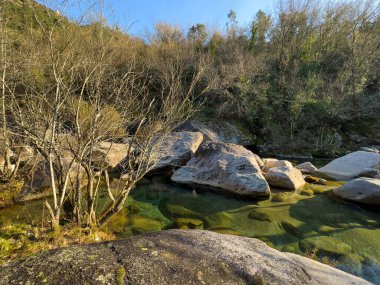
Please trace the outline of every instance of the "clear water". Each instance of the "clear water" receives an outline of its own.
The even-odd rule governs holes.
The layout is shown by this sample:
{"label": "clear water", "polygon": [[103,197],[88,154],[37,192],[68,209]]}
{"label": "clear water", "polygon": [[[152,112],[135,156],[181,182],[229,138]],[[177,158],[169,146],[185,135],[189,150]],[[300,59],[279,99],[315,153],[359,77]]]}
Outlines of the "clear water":
{"label": "clear water", "polygon": [[[278,250],[290,252],[310,257],[366,279],[380,285],[380,210],[375,208],[370,209],[337,200],[332,197],[328,190],[337,187],[340,183],[332,183],[328,186],[317,186],[307,185],[303,192],[285,192],[273,189],[275,193],[267,200],[258,201],[252,200],[244,200],[214,192],[196,190],[183,186],[174,185],[158,176],[133,190],[128,199],[124,211],[115,216],[108,226],[118,237],[122,238],[146,232],[157,231],[174,228],[211,230],[217,232],[257,238],[262,240]],[[37,224],[41,221],[42,213],[41,200],[23,205],[16,205],[0,210],[0,223],[12,221],[27,222]]]}

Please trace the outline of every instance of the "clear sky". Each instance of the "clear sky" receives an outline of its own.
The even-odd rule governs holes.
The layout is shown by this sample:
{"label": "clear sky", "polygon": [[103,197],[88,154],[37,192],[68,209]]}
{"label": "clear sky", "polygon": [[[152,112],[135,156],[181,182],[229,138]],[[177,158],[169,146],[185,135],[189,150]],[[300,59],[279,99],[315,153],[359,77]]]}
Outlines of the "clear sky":
{"label": "clear sky", "polygon": [[[129,33],[137,35],[142,35],[147,31],[151,30],[155,23],[162,21],[178,25],[185,29],[196,23],[203,23],[213,27],[217,27],[224,28],[227,21],[227,15],[232,8],[236,12],[238,22],[243,25],[250,22],[259,9],[266,11],[270,11],[273,6],[274,0],[106,0],[107,6],[107,12],[105,16],[110,23],[117,23],[123,28],[128,28]],[[66,10],[66,14],[77,15],[79,10],[78,7],[73,6]],[[72,1],[77,3],[78,1]],[[38,1],[43,2],[44,0]]]}

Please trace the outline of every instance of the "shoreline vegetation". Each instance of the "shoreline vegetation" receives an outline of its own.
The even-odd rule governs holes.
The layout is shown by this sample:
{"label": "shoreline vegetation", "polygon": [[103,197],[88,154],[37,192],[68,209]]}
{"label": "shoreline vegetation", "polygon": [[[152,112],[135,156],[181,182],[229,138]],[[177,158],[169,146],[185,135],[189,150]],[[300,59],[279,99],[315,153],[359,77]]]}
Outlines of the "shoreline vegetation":
{"label": "shoreline vegetation", "polygon": [[[116,26],[110,26],[101,15],[105,12],[96,0],[78,19],[69,19],[58,11],[76,0],[48,1],[43,5],[31,0],[2,0],[0,6],[0,264],[8,264],[49,249],[91,243],[114,240],[168,229],[213,231],[217,233],[257,238],[278,250],[306,256],[376,283],[380,281],[380,222],[376,208],[380,203],[380,5],[377,0],[359,1],[337,1],[293,0],[279,1],[271,15],[259,10],[248,27],[239,25],[239,16],[231,10],[224,30],[212,29],[199,22],[187,29],[161,22],[144,38],[131,35]],[[122,285],[127,275],[123,266],[116,275]],[[168,231],[181,236],[204,235],[196,232]],[[258,276],[257,284],[266,284],[263,276]],[[363,248],[368,241],[373,248],[369,251]],[[326,159],[316,166],[318,158]],[[355,239],[359,233],[364,240]]]}

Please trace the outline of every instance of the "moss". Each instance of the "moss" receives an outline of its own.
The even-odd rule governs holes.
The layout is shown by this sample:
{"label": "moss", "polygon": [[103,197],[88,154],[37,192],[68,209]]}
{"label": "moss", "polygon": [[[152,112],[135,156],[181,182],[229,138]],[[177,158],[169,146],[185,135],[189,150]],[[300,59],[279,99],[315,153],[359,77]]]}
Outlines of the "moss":
{"label": "moss", "polygon": [[202,215],[198,213],[188,209],[184,207],[179,205],[167,204],[166,205],[166,211],[170,216],[175,217],[195,217],[193,218],[201,217]]}
{"label": "moss", "polygon": [[22,181],[16,181],[12,182],[0,184],[0,208],[12,204],[14,199],[18,196],[21,191],[24,184]]}
{"label": "moss", "polygon": [[225,228],[216,228],[211,231],[213,231],[217,233],[224,234],[235,235],[239,236],[242,234],[234,230]]}
{"label": "moss", "polygon": [[266,209],[258,208],[254,210],[253,210],[248,214],[248,218],[255,220],[262,221],[271,221],[272,216],[271,218],[270,212],[269,214]]}
{"label": "moss", "polygon": [[126,275],[126,272],[124,268],[122,267],[120,267],[117,271],[117,284],[119,285],[123,285],[124,283],[124,279]]}
{"label": "moss", "polygon": [[190,229],[203,229],[203,221],[197,219],[187,218],[179,218],[175,220],[175,223],[176,227],[180,228],[182,227],[186,227]]}
{"label": "moss", "polygon": [[234,223],[233,218],[230,213],[224,212],[219,212],[215,214],[207,216],[205,219],[207,225],[209,229],[220,228],[232,228]]}
{"label": "moss", "polygon": [[299,242],[300,248],[305,252],[309,252],[317,249],[318,255],[323,256],[340,256],[345,255],[351,252],[352,250],[351,246],[343,242],[342,242],[335,238],[324,236],[314,237],[304,239]]}

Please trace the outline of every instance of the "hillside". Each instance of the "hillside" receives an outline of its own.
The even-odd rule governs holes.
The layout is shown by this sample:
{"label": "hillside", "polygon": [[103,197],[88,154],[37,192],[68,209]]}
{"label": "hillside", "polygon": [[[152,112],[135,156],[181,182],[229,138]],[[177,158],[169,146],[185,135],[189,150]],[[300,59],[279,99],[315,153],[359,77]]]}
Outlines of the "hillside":
{"label": "hillside", "polygon": [[31,29],[35,31],[38,30],[39,22],[44,25],[48,26],[58,21],[68,22],[67,18],[63,17],[58,13],[32,0],[2,0],[0,4],[2,15],[3,20],[10,31],[10,34],[16,35],[28,33]]}

